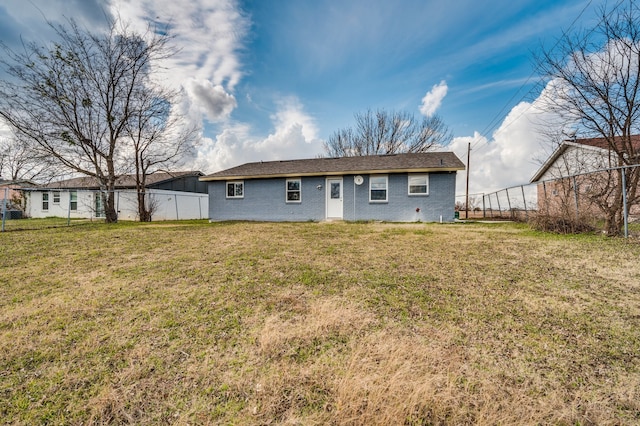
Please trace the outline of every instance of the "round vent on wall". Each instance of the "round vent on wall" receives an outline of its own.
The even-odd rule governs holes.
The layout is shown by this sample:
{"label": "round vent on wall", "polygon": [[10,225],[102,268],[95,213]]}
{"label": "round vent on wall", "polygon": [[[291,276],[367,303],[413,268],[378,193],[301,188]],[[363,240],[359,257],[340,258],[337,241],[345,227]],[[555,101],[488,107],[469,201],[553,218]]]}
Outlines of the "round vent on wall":
{"label": "round vent on wall", "polygon": [[363,177],[360,175],[358,175],[354,177],[354,181],[356,185],[361,185],[364,181]]}

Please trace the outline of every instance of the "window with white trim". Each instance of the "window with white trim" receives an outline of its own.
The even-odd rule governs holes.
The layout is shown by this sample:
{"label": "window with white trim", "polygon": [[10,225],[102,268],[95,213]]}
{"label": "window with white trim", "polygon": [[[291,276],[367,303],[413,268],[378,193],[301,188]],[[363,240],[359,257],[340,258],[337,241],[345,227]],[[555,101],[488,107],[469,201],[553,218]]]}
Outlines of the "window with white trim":
{"label": "window with white trim", "polygon": [[369,202],[386,202],[388,199],[387,195],[388,181],[388,175],[382,175],[380,176],[370,176],[369,183]]}
{"label": "window with white trim", "polygon": [[77,195],[77,191],[71,191],[70,194],[70,210],[75,211],[77,210],[78,200]]}
{"label": "window with white trim", "polygon": [[95,216],[101,218],[105,217],[104,198],[105,194],[98,192],[94,193],[95,199]]}
{"label": "window with white trim", "polygon": [[53,191],[53,204],[56,205],[60,204],[60,191]]}
{"label": "window with white trim", "polygon": [[244,181],[231,181],[226,183],[226,198],[244,198]]}
{"label": "window with white trim", "polygon": [[42,196],[42,210],[44,211],[48,211],[49,209],[49,193],[43,193]]}
{"label": "window with white trim", "polygon": [[410,174],[408,177],[408,195],[428,195],[429,191],[429,178],[428,174],[415,174],[417,175]]}
{"label": "window with white trim", "polygon": [[286,203],[297,203],[301,202],[301,179],[297,178],[298,179],[286,179]]}

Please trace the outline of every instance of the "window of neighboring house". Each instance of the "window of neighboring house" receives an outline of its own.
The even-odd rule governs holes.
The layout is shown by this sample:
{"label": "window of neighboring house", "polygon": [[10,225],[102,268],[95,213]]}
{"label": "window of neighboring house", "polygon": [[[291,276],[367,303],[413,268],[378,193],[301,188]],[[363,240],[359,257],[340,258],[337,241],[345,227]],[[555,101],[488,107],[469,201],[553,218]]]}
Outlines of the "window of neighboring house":
{"label": "window of neighboring house", "polygon": [[244,181],[236,181],[234,182],[226,182],[226,198],[244,198]]}
{"label": "window of neighboring house", "polygon": [[60,204],[60,191],[54,191],[53,194],[53,204],[56,205]]}
{"label": "window of neighboring house", "polygon": [[369,180],[370,186],[370,202],[386,202],[387,200],[388,176],[384,175],[385,176],[371,176]]}
{"label": "window of neighboring house", "polygon": [[42,196],[42,210],[44,211],[48,211],[49,209],[49,193],[43,193]]}
{"label": "window of neighboring house", "polygon": [[408,195],[428,195],[429,183],[428,174],[423,174],[419,175],[409,175],[408,180]]}
{"label": "window of neighboring house", "polygon": [[70,194],[70,210],[75,211],[77,210],[77,191],[71,191]]}
{"label": "window of neighboring house", "polygon": [[286,179],[286,202],[301,202],[301,179]]}
{"label": "window of neighboring house", "polygon": [[105,217],[105,213],[103,201],[103,194],[99,192],[95,192],[95,216],[98,217]]}

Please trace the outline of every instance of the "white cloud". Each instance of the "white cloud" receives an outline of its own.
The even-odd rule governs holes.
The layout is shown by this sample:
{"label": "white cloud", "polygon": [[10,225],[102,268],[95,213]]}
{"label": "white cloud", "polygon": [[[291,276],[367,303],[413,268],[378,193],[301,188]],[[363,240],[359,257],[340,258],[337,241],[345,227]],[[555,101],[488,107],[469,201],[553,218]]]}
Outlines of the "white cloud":
{"label": "white cloud", "polygon": [[214,85],[222,85],[231,91],[243,75],[238,55],[250,24],[248,18],[241,13],[234,0],[185,0],[177,2],[173,0],[143,0],[139,1],[113,0],[112,5],[112,13],[118,13],[139,31],[144,31],[151,20],[161,28],[166,26],[180,51],[171,59],[167,65],[171,72],[168,78],[178,85],[187,77],[199,80],[209,80]]}
{"label": "white cloud", "polygon": [[133,2],[125,0],[112,0],[111,5],[111,12],[118,15],[137,32],[145,32],[150,22],[160,29],[166,28],[178,53],[162,62],[159,77],[166,83],[176,88],[182,88],[188,97],[181,106],[184,116],[197,126],[201,126],[204,118],[212,122],[220,122],[229,118],[237,103],[232,91],[243,76],[239,59],[239,52],[243,47],[243,41],[249,30],[249,19],[243,15],[234,0],[186,0],[178,2],[171,0],[142,0]]}
{"label": "white cloud", "polygon": [[297,98],[293,96],[289,96],[278,100],[276,104],[278,108],[277,112],[271,116],[276,128],[286,128],[297,125],[301,125],[301,132],[305,139],[310,141],[317,139],[318,130],[314,121],[311,117],[304,112],[304,107]]}
{"label": "white cloud", "polygon": [[430,91],[426,93],[422,100],[422,103],[420,107],[420,111],[424,116],[429,117],[433,115],[440,106],[442,101],[447,94],[448,88],[446,81],[442,80],[439,84],[434,85]]}
{"label": "white cloud", "polygon": [[219,85],[214,85],[208,80],[203,80],[189,79],[185,84],[185,89],[188,95],[193,101],[199,109],[199,111],[211,121],[218,121],[228,118],[237,105],[235,97],[225,91],[223,87]]}
{"label": "white cloud", "polygon": [[[490,139],[476,132],[474,136],[454,138],[448,148],[454,152],[466,163],[468,142],[472,146],[470,166],[469,190],[470,194],[479,193],[487,193],[518,185],[527,184],[531,178],[541,165],[540,161],[548,155],[551,142],[549,134],[561,134],[561,125],[554,114],[547,112],[543,106],[544,92],[533,102],[521,102],[512,109]],[[465,194],[466,181],[464,172],[458,175],[456,194]]]}
{"label": "white cloud", "polygon": [[[297,121],[298,127],[289,122],[295,109],[281,107],[273,118],[275,131],[265,139],[254,135],[250,125],[231,121],[231,115],[237,106],[234,90],[244,74],[239,56],[250,27],[250,20],[240,9],[236,0],[142,0],[134,2],[123,0],[113,0],[111,12],[118,13],[138,31],[145,31],[150,20],[161,28],[166,25],[178,50],[177,54],[161,65],[168,71],[161,76],[173,87],[182,88],[186,96],[178,108],[185,121],[185,126],[195,125],[201,128],[201,134],[193,166],[208,173],[237,165],[243,162],[282,158],[302,150],[316,131],[309,119],[300,114]],[[203,135],[203,118],[219,126],[218,134],[213,138]]]}
{"label": "white cloud", "polygon": [[12,139],[14,136],[13,132],[11,128],[4,120],[0,119],[0,139]]}
{"label": "white cloud", "polygon": [[[449,147],[461,158],[466,159],[467,142],[472,142],[470,173],[470,193],[487,193],[528,183],[531,178],[561,141],[572,131],[580,128],[580,115],[567,97],[574,98],[568,85],[559,79],[549,81],[534,102],[521,102],[512,109],[490,140],[476,133],[475,137],[455,138]],[[615,63],[619,68],[637,70],[640,65],[635,58],[631,63],[619,53],[625,49],[617,41],[606,44],[601,50],[589,54],[584,57],[578,56],[570,59],[566,69],[571,72],[575,66],[584,69],[592,69],[596,80],[611,81],[615,77],[610,74],[613,68],[610,64]],[[457,194],[465,193],[465,178],[458,179]],[[580,60],[581,64],[576,66],[575,59]]]}
{"label": "white cloud", "polygon": [[[244,75],[240,56],[251,25],[249,16],[243,12],[237,0],[185,0],[178,2],[174,0],[90,0],[97,4],[97,10],[105,4],[106,12],[118,17],[134,31],[144,33],[149,29],[149,23],[160,29],[167,29],[177,50],[177,54],[162,63],[155,77],[163,83],[180,90],[185,95],[172,111],[183,118],[184,129],[195,125],[200,128],[200,136],[194,165],[206,172],[212,172],[250,161],[302,158],[314,157],[323,151],[316,124],[295,97],[282,98],[276,101],[276,111],[270,116],[274,130],[266,136],[257,134],[250,124],[233,122],[232,113],[238,107],[234,90]],[[216,137],[207,137],[204,133],[204,119],[218,127]],[[42,0],[34,0],[43,5],[50,11],[49,2]],[[246,93],[247,98],[250,103],[250,94]],[[19,0],[10,0],[17,4]]]}
{"label": "white cloud", "polygon": [[271,117],[274,127],[274,131],[266,137],[256,136],[249,125],[240,123],[227,125],[223,131],[214,139],[204,138],[197,160],[197,168],[210,173],[248,162],[308,158],[313,158],[322,152],[322,142],[317,135],[317,130],[314,120],[304,112],[303,107],[295,97],[288,97],[280,100],[277,104],[278,109]]}

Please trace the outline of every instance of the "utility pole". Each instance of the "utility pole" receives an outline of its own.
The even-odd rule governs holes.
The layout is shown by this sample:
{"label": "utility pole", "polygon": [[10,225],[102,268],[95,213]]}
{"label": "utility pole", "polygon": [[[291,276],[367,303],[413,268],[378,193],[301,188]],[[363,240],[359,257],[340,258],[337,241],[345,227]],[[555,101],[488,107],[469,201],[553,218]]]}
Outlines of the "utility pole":
{"label": "utility pole", "polygon": [[470,158],[471,144],[469,141],[468,146],[467,164],[466,171],[466,191],[465,212],[465,219],[468,220],[469,218],[469,170]]}

